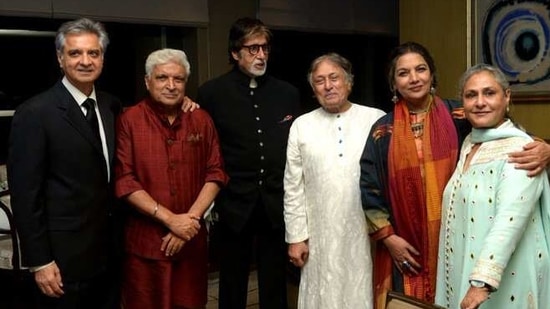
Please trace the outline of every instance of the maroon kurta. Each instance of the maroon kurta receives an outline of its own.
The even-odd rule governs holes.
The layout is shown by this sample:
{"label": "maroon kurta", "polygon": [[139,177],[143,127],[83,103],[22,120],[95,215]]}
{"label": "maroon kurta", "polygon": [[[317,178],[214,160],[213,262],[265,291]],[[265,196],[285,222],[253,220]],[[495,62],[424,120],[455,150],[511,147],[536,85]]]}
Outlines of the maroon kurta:
{"label": "maroon kurta", "polygon": [[[117,160],[115,168],[116,179],[115,190],[117,197],[123,197],[138,190],[144,190],[162,205],[175,213],[184,213],[188,211],[206,182],[217,182],[221,187],[227,183],[228,178],[223,169],[223,164],[218,143],[218,138],[212,121],[206,112],[199,110],[189,113],[181,113],[171,125],[150,100],[147,99],[128,109],[121,115],[117,124]],[[192,267],[185,267],[196,271],[184,275],[180,280],[193,280],[195,285],[207,287],[207,238],[203,221],[199,234],[185,244],[181,251],[173,257],[166,257],[160,249],[162,238],[170,231],[149,216],[133,211],[126,222],[125,235],[125,248],[128,253],[147,259],[174,261],[181,263],[193,263]]]}

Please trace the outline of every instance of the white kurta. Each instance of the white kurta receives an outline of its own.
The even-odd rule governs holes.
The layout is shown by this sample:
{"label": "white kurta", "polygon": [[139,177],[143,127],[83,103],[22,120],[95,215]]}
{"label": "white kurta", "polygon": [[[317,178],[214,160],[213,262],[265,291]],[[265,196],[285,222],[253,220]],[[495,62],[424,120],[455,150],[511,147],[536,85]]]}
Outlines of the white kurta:
{"label": "white kurta", "polygon": [[372,308],[372,264],[365,217],[362,209],[359,186],[360,167],[359,162],[370,129],[374,122],[384,114],[381,110],[353,104],[346,112],[337,114],[328,113],[321,108],[315,110],[296,119],[291,128],[287,149],[287,160],[284,181],[285,194],[284,203],[284,214],[286,226],[286,241],[294,244],[308,239],[309,251],[309,258],[301,273],[298,301],[298,309],[351,309]]}

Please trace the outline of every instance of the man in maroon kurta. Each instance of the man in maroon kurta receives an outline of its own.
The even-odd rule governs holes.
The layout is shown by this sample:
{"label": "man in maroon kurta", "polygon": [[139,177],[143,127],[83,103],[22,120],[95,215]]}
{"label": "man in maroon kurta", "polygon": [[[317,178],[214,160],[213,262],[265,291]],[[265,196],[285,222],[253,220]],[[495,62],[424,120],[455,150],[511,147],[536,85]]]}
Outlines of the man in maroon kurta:
{"label": "man in maroon kurta", "polygon": [[190,67],[184,52],[170,49],[163,49],[151,53],[147,59],[145,82],[150,96],[124,112],[117,123],[117,152],[115,192],[117,196],[123,198],[133,208],[126,223],[125,240],[126,257],[124,267],[123,304],[126,309],[141,308],[201,308],[207,304],[207,233],[202,217],[221,187],[227,183],[228,178],[224,171],[218,143],[218,137],[212,121],[206,112],[199,110],[184,114],[181,109]]}

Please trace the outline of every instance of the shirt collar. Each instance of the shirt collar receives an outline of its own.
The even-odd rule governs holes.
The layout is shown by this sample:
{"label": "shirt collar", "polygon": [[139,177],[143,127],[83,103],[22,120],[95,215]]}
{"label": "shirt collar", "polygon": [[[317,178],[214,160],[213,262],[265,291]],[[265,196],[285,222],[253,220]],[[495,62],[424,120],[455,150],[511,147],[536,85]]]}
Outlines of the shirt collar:
{"label": "shirt collar", "polygon": [[87,96],[79,90],[72,84],[71,84],[69,80],[68,80],[65,75],[62,80],[62,83],[66,88],[78,104],[80,106],[87,98],[91,98],[93,99],[97,102],[96,94],[95,89],[95,85],[91,92],[90,96]]}
{"label": "shirt collar", "polygon": [[[148,106],[152,113],[158,117],[162,122],[168,125],[169,125],[169,123],[168,119],[160,107],[149,97],[145,98],[145,100],[146,106]],[[178,109],[178,113],[175,120],[172,124],[172,126],[174,126],[179,125],[182,113],[182,111]]]}
{"label": "shirt collar", "polygon": [[[238,65],[235,65],[233,69],[233,73],[240,84],[244,85],[248,88],[250,87],[251,77],[243,72],[239,69]],[[267,77],[267,73],[265,73],[261,76],[259,76],[254,78],[257,84],[257,88],[261,87],[262,84],[266,81]]]}

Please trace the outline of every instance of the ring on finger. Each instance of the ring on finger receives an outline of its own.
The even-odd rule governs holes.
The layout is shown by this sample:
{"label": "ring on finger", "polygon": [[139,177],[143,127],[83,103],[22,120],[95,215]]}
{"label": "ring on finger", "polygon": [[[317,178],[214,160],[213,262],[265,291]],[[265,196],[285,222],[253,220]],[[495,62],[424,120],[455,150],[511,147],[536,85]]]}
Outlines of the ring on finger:
{"label": "ring on finger", "polygon": [[406,260],[401,263],[402,267],[409,268],[411,267],[410,263]]}

